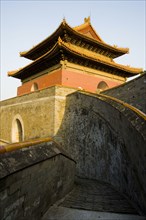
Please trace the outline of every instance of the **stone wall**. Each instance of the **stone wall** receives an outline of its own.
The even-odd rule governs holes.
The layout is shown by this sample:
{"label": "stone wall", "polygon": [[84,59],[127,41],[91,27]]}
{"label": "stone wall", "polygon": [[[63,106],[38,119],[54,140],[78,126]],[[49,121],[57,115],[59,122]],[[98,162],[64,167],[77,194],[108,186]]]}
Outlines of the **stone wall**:
{"label": "stone wall", "polygon": [[41,91],[38,91],[28,95],[19,97],[2,102],[2,131],[2,139],[10,141],[11,135],[12,121],[15,114],[20,114],[24,123],[24,136],[25,140],[33,138],[42,137],[55,136],[56,140],[60,142],[77,163],[77,175],[84,178],[97,179],[108,182],[126,195],[137,204],[137,208],[142,211],[146,210],[146,191],[145,187],[146,183],[146,168],[145,163],[146,147],[146,124],[144,118],[130,108],[110,99],[110,98],[83,92],[74,92],[77,90],[64,87],[55,86]]}
{"label": "stone wall", "polygon": [[[97,179],[111,183],[114,186],[120,191],[129,197],[137,206],[142,211],[146,210],[146,168],[145,163],[146,147],[146,124],[144,118],[134,112],[130,109],[114,101],[104,97],[88,94],[81,92],[83,93],[75,93],[68,96],[66,100],[65,110],[61,125],[55,138],[62,139],[62,143],[71,156],[77,161],[77,175],[84,178]],[[58,114],[60,115],[61,108]]]}
{"label": "stone wall", "polygon": [[59,93],[55,92],[61,87],[53,86],[55,87],[51,87],[44,90],[33,92],[30,94],[25,95],[6,100],[1,102],[0,105],[0,119],[1,123],[0,128],[0,138],[10,143],[12,142],[12,137],[13,123],[14,119],[19,118],[17,119],[21,118],[22,123],[23,121],[23,125],[24,135],[23,140],[27,140],[36,138],[45,137],[51,137],[55,135],[55,107],[56,109],[55,103],[55,99],[60,99],[65,101],[65,96],[70,93],[76,90],[67,88],[62,90],[63,95],[59,95]]}
{"label": "stone wall", "polygon": [[[1,128],[0,134],[2,139],[12,142],[12,123],[15,117],[21,117],[24,127],[24,140],[27,140],[33,138],[45,137],[47,136],[46,132],[47,132],[51,135],[52,135],[54,131],[53,132],[54,126],[53,128],[54,110],[54,98],[55,90],[56,89],[52,88],[49,90],[45,90],[39,91],[32,93],[29,95],[25,95],[7,100],[1,102],[0,112],[1,116],[1,123],[0,130]],[[44,123],[47,121],[49,123]]]}
{"label": "stone wall", "polygon": [[145,101],[146,93],[146,71],[144,74],[139,77],[120,86],[116,88],[110,89],[106,91],[102,92],[104,94],[110,96],[112,96],[119,99],[124,101],[125,102],[129,103],[129,104],[134,106],[143,112],[146,113],[146,99]]}
{"label": "stone wall", "polygon": [[40,220],[42,215],[44,214],[49,207],[51,205],[57,200],[63,197],[72,189],[74,181],[75,167],[75,162],[66,155],[55,143],[51,142],[40,144],[19,150],[2,154],[0,154],[0,218],[2,220],[12,220],[17,219],[26,220],[30,219],[35,220]]}

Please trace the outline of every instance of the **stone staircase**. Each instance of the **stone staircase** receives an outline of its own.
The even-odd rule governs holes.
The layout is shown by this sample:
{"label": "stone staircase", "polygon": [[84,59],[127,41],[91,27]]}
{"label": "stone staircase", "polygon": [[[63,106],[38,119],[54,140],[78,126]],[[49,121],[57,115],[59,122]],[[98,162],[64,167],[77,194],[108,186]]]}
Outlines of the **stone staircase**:
{"label": "stone staircase", "polygon": [[104,219],[108,220],[110,219],[123,220],[121,219],[128,220],[142,220],[146,219],[144,216],[139,216],[138,212],[133,207],[129,201],[112,187],[109,184],[94,180],[84,179],[78,179],[75,183],[74,189],[64,198],[51,207],[45,214],[41,220],[85,220]]}

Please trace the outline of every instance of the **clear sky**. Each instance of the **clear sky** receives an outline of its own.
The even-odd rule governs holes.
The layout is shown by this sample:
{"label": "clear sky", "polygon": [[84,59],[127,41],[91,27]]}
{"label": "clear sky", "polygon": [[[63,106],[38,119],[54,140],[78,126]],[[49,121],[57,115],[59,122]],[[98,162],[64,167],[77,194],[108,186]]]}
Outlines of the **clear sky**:
{"label": "clear sky", "polygon": [[17,87],[21,85],[20,80],[7,76],[7,72],[13,70],[20,68],[28,64],[30,61],[24,58],[19,58],[19,52],[29,49],[53,33],[60,24],[64,16],[69,25],[73,27],[83,23],[85,17],[91,16],[91,24],[102,39],[107,43],[112,45],[116,45],[120,47],[128,47],[130,50],[130,54],[122,56],[122,57],[115,60],[117,62],[135,67],[146,69],[146,46],[145,42],[146,38],[146,25],[145,21],[146,7],[146,0],[118,0],[113,1],[109,0],[105,1],[104,0],[88,1],[47,1],[40,0],[40,1],[30,0],[26,1],[22,0],[13,1],[1,0],[1,76],[0,80],[1,86],[1,99],[7,99],[16,96]]}

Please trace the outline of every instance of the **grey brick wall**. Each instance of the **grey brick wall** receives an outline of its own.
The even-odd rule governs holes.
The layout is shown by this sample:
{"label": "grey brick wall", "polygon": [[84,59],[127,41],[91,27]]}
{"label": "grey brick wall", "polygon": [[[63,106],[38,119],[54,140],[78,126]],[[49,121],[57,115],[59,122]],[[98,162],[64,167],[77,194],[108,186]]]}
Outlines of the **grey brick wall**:
{"label": "grey brick wall", "polygon": [[[0,162],[1,169],[8,169],[0,180],[0,219],[3,220],[40,220],[45,211],[57,200],[63,197],[72,189],[74,181],[75,167],[75,163],[67,157],[61,153],[52,155],[53,154],[47,154],[52,151],[54,146],[56,150],[55,144],[52,144],[49,148],[44,145],[40,148],[37,146],[26,149],[27,154],[22,153],[22,149],[17,151],[11,152],[1,155],[1,164]],[[30,153],[35,159],[32,163],[27,161]],[[42,156],[39,155],[41,149],[44,155],[49,155],[43,160]],[[22,160],[23,167],[20,165]],[[19,154],[21,158],[17,159]],[[7,167],[8,162],[9,166]]]}

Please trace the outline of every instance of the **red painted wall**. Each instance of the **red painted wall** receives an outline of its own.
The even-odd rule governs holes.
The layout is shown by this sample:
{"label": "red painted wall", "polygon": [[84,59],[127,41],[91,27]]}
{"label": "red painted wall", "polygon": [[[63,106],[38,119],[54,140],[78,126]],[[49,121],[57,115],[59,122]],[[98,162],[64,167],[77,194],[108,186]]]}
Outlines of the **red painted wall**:
{"label": "red painted wall", "polygon": [[76,88],[81,87],[85,90],[92,92],[96,92],[97,91],[97,87],[99,83],[99,82],[103,81],[107,83],[108,87],[111,88],[117,86],[121,84],[120,82],[116,82],[111,79],[111,80],[107,78],[107,80],[105,77],[90,75],[85,74],[71,71],[65,70],[63,70],[62,77],[62,85],[71,87],[75,87]]}
{"label": "red painted wall", "polygon": [[37,83],[39,91],[40,90],[46,88],[50,86],[56,85],[60,85],[76,88],[82,87],[81,88],[90,92],[96,92],[97,90],[98,84],[102,81],[106,82],[106,83],[110,89],[111,88],[117,86],[121,84],[121,82],[116,82],[107,78],[100,76],[89,75],[82,73],[72,71],[64,70],[57,70],[53,72],[53,73],[45,75],[30,81],[25,83],[17,89],[17,94],[18,96],[32,92],[31,89],[33,83]]}
{"label": "red painted wall", "polygon": [[58,71],[55,72],[55,70],[53,73],[44,75],[40,77],[30,81],[23,84],[21,85],[23,86],[18,87],[17,92],[17,94],[18,96],[29,93],[31,92],[31,88],[33,84],[33,83],[37,83],[39,91],[40,90],[46,88],[50,86],[57,85],[55,84],[61,85],[61,80],[62,70],[58,70]]}

